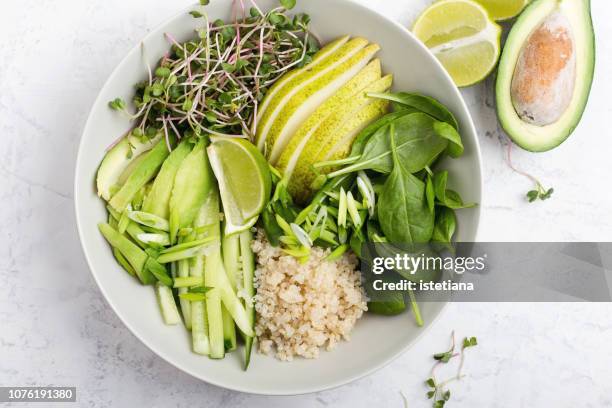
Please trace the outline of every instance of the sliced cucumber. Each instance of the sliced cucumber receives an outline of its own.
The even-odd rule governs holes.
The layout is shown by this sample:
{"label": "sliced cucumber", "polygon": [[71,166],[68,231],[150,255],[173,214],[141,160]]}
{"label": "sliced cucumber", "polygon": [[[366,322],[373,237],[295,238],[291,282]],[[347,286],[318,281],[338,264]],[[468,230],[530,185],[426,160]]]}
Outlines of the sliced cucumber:
{"label": "sliced cucumber", "polygon": [[236,290],[236,283],[240,273],[240,261],[239,238],[238,234],[228,235],[224,235],[222,242],[223,261],[228,278],[233,289]]}
{"label": "sliced cucumber", "polygon": [[[191,301],[191,308],[192,330],[192,341],[193,351],[196,353],[206,355],[210,354],[210,344],[208,334],[208,323],[206,313],[206,308],[205,301]],[[192,285],[194,286],[203,284],[204,266],[204,257],[198,256],[189,261],[189,279],[197,280],[201,283]]]}
{"label": "sliced cucumber", "polygon": [[[255,262],[253,253],[251,247],[251,243],[253,239],[252,233],[249,229],[239,234],[242,274],[242,281],[244,294],[247,298],[244,303],[249,325],[254,331],[255,321],[254,296],[255,296],[254,279]],[[244,370],[248,368],[250,361],[254,339],[254,335],[249,336],[245,335],[245,355]]]}
{"label": "sliced cucumber", "polygon": [[[208,318],[210,349],[210,358],[223,358],[225,353],[222,310],[221,295],[221,291],[217,286],[218,276],[223,275],[225,278],[220,248],[215,248],[205,258],[204,274],[206,286],[213,287],[206,295],[206,309]],[[219,214],[219,199],[218,192],[215,188],[211,193],[207,201],[208,215]],[[220,221],[217,215],[216,221],[214,221],[215,228],[211,230],[211,234],[216,237],[220,237]]]}
{"label": "sliced cucumber", "polygon": [[155,287],[156,295],[164,322],[168,325],[175,325],[180,323],[180,317],[173,295],[172,291],[169,287],[159,283]]}
{"label": "sliced cucumber", "polygon": [[237,347],[236,329],[235,324],[231,316],[224,305],[222,307],[223,330],[224,342],[224,347],[226,352],[234,351]]}
{"label": "sliced cucumber", "polygon": [[[180,305],[185,327],[189,330],[191,330],[192,326],[191,306],[189,301],[185,299],[179,298]],[[189,261],[185,259],[177,261],[177,265],[176,270],[177,277],[189,277]],[[184,287],[182,288],[178,288],[178,294],[187,293],[189,289]]]}
{"label": "sliced cucumber", "polygon": [[[226,234],[223,238],[222,245],[223,259],[226,273],[233,291],[236,291],[236,285],[240,270],[240,265],[239,261],[240,257],[239,248],[239,239],[237,234],[227,236]],[[224,340],[226,351],[232,351],[237,348],[236,330],[234,322],[225,306],[222,308],[223,316]]]}

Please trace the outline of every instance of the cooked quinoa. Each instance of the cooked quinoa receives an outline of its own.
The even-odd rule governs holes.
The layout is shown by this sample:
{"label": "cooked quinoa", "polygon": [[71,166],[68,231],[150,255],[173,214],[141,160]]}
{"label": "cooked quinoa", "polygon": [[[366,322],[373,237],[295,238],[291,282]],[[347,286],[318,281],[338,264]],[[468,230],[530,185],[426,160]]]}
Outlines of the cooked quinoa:
{"label": "cooked quinoa", "polygon": [[255,285],[257,292],[255,299],[255,307],[257,314],[255,330],[259,345],[259,351],[265,354],[274,353],[276,357],[289,362],[295,356],[310,358],[318,357],[320,348],[333,349],[341,339],[349,340],[349,335],[356,322],[367,309],[366,297],[361,284],[361,275],[357,267],[357,257],[351,252],[346,253],[337,261],[323,261],[331,250],[316,247],[312,248],[310,257],[306,263],[302,264],[294,257],[286,254],[279,248],[272,246],[266,239],[264,233],[260,230],[252,244],[257,260],[255,275]]}

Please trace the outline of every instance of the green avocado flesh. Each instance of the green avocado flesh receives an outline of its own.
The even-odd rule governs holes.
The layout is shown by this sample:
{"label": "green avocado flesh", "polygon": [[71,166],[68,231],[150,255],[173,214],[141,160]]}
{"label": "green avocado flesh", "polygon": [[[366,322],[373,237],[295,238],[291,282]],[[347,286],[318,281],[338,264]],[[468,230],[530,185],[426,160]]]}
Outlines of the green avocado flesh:
{"label": "green avocado flesh", "polygon": [[585,109],[592,84],[595,61],[595,41],[591,17],[589,0],[534,0],[523,12],[514,25],[507,39],[499,65],[496,87],[497,112],[501,125],[514,142],[524,149],[535,152],[549,151],[564,142],[577,126]]}

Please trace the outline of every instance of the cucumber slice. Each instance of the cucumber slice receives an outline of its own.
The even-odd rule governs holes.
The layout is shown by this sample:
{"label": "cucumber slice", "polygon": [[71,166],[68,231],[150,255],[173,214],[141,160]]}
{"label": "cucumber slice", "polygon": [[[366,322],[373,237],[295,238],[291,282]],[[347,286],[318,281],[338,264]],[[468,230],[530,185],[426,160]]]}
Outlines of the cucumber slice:
{"label": "cucumber slice", "polygon": [[[210,355],[210,343],[208,335],[208,321],[206,313],[206,305],[204,301],[191,301],[191,308],[192,330],[192,341],[193,351],[199,354],[206,355]],[[204,281],[203,277],[204,273],[204,258],[200,256],[192,259],[189,264],[189,278],[183,278],[200,282],[193,285],[203,285]]]}
{"label": "cucumber slice", "polygon": [[[226,234],[223,238],[222,245],[223,259],[226,273],[231,286],[234,291],[236,290],[236,284],[240,271],[240,266],[239,239],[237,234],[227,236]],[[223,318],[225,351],[231,351],[235,350],[237,346],[236,331],[235,324],[225,306],[222,308]]]}
{"label": "cucumber slice", "polygon": [[224,235],[222,243],[223,261],[228,278],[233,289],[236,290],[236,283],[240,273],[240,261],[239,238],[238,234],[228,235]]}
{"label": "cucumber slice", "polygon": [[[185,327],[189,330],[191,330],[192,326],[191,306],[189,301],[185,299],[179,298],[180,305]],[[177,261],[176,273],[177,277],[189,277],[189,261],[185,259]],[[187,293],[189,289],[184,287],[182,288],[178,288],[178,294]]]}
{"label": "cucumber slice", "polygon": [[159,283],[155,287],[156,295],[164,322],[168,325],[177,325],[180,321],[180,317],[173,295],[172,291],[169,287]]}
{"label": "cucumber slice", "polygon": [[[249,325],[254,331],[255,321],[254,296],[255,296],[254,279],[255,262],[253,253],[251,249],[251,244],[253,237],[250,229],[242,232],[239,236],[241,260],[242,269],[243,289],[245,297],[244,303]],[[250,361],[254,339],[254,335],[248,336],[245,335],[245,353],[244,370],[248,368]]]}
{"label": "cucumber slice", "polygon": [[224,341],[224,347],[226,352],[234,351],[237,347],[236,330],[235,324],[225,306],[222,306],[223,331]]}
{"label": "cucumber slice", "polygon": [[[210,345],[210,358],[223,358],[225,354],[221,292],[216,283],[219,275],[225,276],[221,255],[221,249],[215,248],[205,257],[204,277],[206,286],[214,287],[206,295],[206,307],[208,322],[208,330]],[[207,207],[206,214],[214,223],[215,228],[210,231],[214,237],[220,237],[219,202],[219,194],[215,187],[207,200]]]}

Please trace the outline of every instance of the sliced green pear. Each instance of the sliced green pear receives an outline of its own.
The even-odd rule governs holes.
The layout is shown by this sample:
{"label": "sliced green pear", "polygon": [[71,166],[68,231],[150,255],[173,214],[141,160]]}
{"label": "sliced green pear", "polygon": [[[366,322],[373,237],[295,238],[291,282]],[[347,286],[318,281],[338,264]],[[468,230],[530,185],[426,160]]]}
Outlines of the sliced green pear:
{"label": "sliced green pear", "polygon": [[326,73],[315,80],[311,81],[298,92],[287,102],[269,130],[266,143],[269,151],[269,159],[272,164],[276,162],[292,137],[300,126],[316,108],[329,98],[362,69],[380,48],[377,44],[372,44],[361,50],[345,61],[332,68]]}
{"label": "sliced green pear", "polygon": [[[337,130],[338,134],[343,136],[339,139],[338,143],[330,148],[330,153],[319,157],[315,162],[338,159],[346,157],[350,151],[350,147],[356,136],[369,124],[383,116],[388,112],[389,102],[382,100],[377,100],[368,104],[357,112],[350,115],[350,119],[341,125]],[[306,202],[312,195],[313,191],[313,183],[317,175],[310,167],[306,172],[302,173],[296,177],[296,173],[290,180],[288,187],[289,192],[295,197],[298,202]],[[319,173],[325,173],[333,169],[322,169]]]}
{"label": "sliced green pear", "polygon": [[276,166],[285,176],[290,177],[296,164],[302,150],[310,138],[324,121],[326,118],[339,109],[350,100],[352,96],[370,84],[381,78],[381,64],[379,58],[372,61],[333,95],[317,108],[300,127],[289,142],[276,163]]}
{"label": "sliced green pear", "polygon": [[356,115],[356,121],[361,124],[355,128],[352,124],[350,128],[346,129],[346,123],[338,132],[345,135],[337,144],[331,147],[326,154],[321,155],[317,158],[317,162],[329,161],[341,159],[347,157],[350,152],[352,144],[355,138],[365,127],[367,125],[387,113],[389,106],[389,101],[379,100],[375,100],[360,110]]}
{"label": "sliced green pear", "polygon": [[[138,160],[142,153],[152,149],[161,138],[161,134],[154,138],[142,141],[138,138],[131,135],[126,136],[107,152],[99,167],[96,180],[98,195],[108,202],[114,194],[123,183],[129,174],[122,176],[130,166],[130,164]],[[135,166],[131,166],[131,171],[134,167]]]}
{"label": "sliced green pear", "polygon": [[[261,123],[271,103],[279,92],[293,79],[309,71],[334,53],[349,40],[350,36],[347,35],[339,38],[329,43],[319,50],[313,57],[312,62],[301,68],[291,70],[284,75],[268,90],[262,103],[258,108],[257,116],[256,117],[258,126]],[[256,144],[259,148],[259,141],[261,133],[257,134]]]}
{"label": "sliced green pear", "polygon": [[[363,110],[367,107],[373,111],[377,111],[376,107],[368,107],[373,104],[374,99],[367,97],[366,92],[383,92],[389,89],[393,80],[392,75],[388,75],[371,84],[359,92],[340,108],[331,113],[315,131],[300,153],[289,183],[291,193],[301,197],[307,197],[309,193],[309,186],[316,175],[310,167],[333,149],[340,151],[343,145],[348,152],[352,143],[353,135],[352,130],[362,126],[357,114],[365,115],[370,110]],[[300,192],[303,188],[305,193]],[[388,104],[384,104],[385,109]]]}
{"label": "sliced green pear", "polygon": [[257,147],[265,153],[265,149],[269,146],[269,132],[273,124],[279,116],[285,105],[291,98],[303,88],[323,75],[335,67],[353,56],[368,45],[368,40],[361,38],[355,38],[342,45],[326,57],[322,58],[320,62],[308,69],[303,70],[300,74],[293,77],[280,89],[271,98],[260,121],[257,126],[256,135]]}

